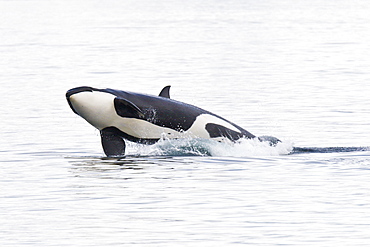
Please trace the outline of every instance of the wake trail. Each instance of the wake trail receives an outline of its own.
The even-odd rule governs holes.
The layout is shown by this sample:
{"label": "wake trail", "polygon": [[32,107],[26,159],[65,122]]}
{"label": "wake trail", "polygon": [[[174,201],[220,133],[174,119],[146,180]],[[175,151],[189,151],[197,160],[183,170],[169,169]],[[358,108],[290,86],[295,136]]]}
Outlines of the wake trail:
{"label": "wake trail", "polygon": [[334,153],[351,152],[366,151],[370,151],[370,147],[293,147],[293,149],[291,153],[290,154],[309,153]]}

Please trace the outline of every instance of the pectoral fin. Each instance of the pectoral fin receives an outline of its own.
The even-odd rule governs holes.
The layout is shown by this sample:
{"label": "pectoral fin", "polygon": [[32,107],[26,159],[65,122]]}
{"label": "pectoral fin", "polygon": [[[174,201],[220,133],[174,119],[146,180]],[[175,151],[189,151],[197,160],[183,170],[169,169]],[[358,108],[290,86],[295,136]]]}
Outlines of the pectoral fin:
{"label": "pectoral fin", "polygon": [[113,127],[109,127],[102,130],[101,131],[101,140],[104,152],[108,157],[117,156],[124,156],[125,154],[125,143],[122,137],[118,135],[118,130]]}
{"label": "pectoral fin", "polygon": [[160,97],[164,97],[170,99],[170,87],[172,86],[167,86],[163,88],[159,95]]}

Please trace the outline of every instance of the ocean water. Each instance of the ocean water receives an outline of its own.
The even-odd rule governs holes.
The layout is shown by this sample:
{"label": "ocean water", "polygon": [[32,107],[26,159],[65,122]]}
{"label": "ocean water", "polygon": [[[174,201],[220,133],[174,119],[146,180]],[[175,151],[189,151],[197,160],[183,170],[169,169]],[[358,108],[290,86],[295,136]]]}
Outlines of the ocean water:
{"label": "ocean water", "polygon": [[[0,0],[0,96],[1,131],[0,154],[0,246],[318,246],[368,246],[370,221],[370,71],[370,1],[319,1],[287,0],[271,1],[212,0],[200,1],[155,0],[117,1]],[[156,94],[166,85],[172,85],[171,98],[201,107],[224,117],[258,136],[269,135],[278,137],[283,142],[274,148],[248,139],[232,146],[203,140],[162,141],[151,146],[129,143],[126,157],[121,159],[104,158],[98,131],[72,112],[65,99],[65,92],[70,88],[83,85]]]}

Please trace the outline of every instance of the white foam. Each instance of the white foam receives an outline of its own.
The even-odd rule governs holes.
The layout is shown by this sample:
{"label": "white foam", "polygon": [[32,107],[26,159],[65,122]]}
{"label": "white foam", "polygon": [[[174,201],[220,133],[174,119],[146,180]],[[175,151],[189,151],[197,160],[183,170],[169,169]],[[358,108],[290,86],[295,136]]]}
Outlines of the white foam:
{"label": "white foam", "polygon": [[213,140],[205,139],[179,139],[173,140],[161,140],[157,143],[153,145],[143,145],[132,143],[128,143],[126,151],[126,155],[155,156],[182,156],[191,155],[210,156],[233,157],[267,156],[276,156],[289,154],[293,149],[293,143],[289,142],[280,142],[275,146],[271,146],[266,142],[261,142],[256,139],[242,139],[235,143],[221,143]]}
{"label": "white foam", "polygon": [[293,149],[293,144],[289,142],[280,142],[275,146],[270,146],[268,142],[262,142],[256,139],[242,139],[236,143],[228,144],[220,143],[216,143],[219,145],[211,145],[211,156],[228,156],[237,157],[258,156],[273,156],[289,154]]}

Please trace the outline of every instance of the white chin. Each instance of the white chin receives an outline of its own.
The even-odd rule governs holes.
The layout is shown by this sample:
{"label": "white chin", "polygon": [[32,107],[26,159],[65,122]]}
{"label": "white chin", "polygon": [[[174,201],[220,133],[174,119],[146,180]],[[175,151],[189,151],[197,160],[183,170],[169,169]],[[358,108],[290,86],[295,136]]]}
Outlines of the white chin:
{"label": "white chin", "polygon": [[92,92],[83,92],[75,94],[70,97],[70,101],[73,107],[78,114],[88,122],[92,125],[100,130],[104,128],[112,125],[114,121],[118,116],[116,113],[114,106],[114,100],[115,96],[109,93],[99,92],[96,91]]}

